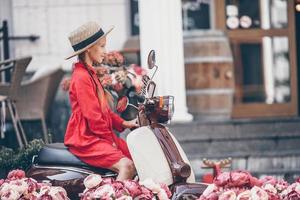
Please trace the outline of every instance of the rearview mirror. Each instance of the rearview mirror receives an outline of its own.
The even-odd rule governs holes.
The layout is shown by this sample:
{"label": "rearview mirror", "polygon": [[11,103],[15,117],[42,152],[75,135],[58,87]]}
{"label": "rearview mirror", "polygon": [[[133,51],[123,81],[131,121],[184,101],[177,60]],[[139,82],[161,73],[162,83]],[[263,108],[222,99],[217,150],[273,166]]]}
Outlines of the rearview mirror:
{"label": "rearview mirror", "polygon": [[150,69],[154,68],[156,61],[155,55],[155,51],[153,50],[151,50],[148,55],[148,60],[147,58],[148,64],[148,68]]}

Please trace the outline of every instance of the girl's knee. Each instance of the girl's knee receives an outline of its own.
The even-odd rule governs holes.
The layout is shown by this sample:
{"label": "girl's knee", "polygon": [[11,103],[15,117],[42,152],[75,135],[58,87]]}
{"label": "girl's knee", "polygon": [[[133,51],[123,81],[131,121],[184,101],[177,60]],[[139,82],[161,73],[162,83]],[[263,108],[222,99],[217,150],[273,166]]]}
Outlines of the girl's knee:
{"label": "girl's knee", "polygon": [[130,159],[125,159],[127,160],[124,160],[123,164],[122,162],[121,170],[128,171],[129,173],[134,175],[136,171],[134,164]]}

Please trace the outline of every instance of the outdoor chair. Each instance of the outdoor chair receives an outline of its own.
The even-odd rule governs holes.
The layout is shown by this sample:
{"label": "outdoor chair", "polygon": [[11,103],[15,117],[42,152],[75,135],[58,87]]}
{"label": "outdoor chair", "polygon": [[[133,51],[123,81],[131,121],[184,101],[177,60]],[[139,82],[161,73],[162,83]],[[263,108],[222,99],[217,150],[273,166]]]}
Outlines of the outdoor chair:
{"label": "outdoor chair", "polygon": [[11,78],[9,82],[1,81],[0,86],[0,100],[2,108],[1,113],[1,134],[5,124],[6,106],[7,107],[14,127],[18,143],[21,148],[27,144],[27,139],[20,120],[16,106],[16,103],[18,99],[18,93],[22,79],[25,73],[26,68],[32,59],[32,57],[26,57],[18,59],[8,60],[0,62],[0,74],[3,79],[3,72],[7,72],[7,71],[11,72]]}
{"label": "outdoor chair", "polygon": [[60,68],[41,68],[40,70],[36,71],[34,75],[29,80],[22,83],[17,98],[20,99],[16,102],[16,106],[18,110],[20,119],[22,120],[39,120],[41,121],[44,140],[45,143],[49,143],[49,140],[47,130],[46,120],[47,114],[52,103],[54,99],[61,80],[64,75],[64,71]]}

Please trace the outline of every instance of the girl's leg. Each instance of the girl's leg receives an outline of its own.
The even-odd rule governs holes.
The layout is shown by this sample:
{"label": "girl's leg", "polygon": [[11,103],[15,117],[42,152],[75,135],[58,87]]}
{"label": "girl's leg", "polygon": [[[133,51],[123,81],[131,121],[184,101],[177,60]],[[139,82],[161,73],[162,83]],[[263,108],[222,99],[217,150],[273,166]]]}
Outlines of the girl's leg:
{"label": "girl's leg", "polygon": [[132,179],[136,173],[136,171],[133,161],[127,158],[128,157],[124,157],[122,158],[110,168],[112,170],[118,172],[117,180],[124,181],[122,180]]}

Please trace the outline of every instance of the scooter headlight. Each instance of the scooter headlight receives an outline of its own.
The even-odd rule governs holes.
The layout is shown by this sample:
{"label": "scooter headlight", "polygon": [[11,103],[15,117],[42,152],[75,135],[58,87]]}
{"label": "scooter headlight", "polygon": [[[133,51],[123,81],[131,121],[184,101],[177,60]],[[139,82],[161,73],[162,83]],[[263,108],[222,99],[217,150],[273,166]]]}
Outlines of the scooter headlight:
{"label": "scooter headlight", "polygon": [[159,98],[158,96],[159,101],[158,105],[158,114],[159,112],[158,122],[163,123],[167,122],[167,121],[171,120],[174,113],[174,96],[160,96]]}

